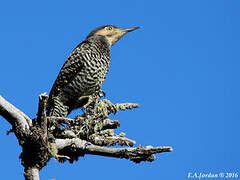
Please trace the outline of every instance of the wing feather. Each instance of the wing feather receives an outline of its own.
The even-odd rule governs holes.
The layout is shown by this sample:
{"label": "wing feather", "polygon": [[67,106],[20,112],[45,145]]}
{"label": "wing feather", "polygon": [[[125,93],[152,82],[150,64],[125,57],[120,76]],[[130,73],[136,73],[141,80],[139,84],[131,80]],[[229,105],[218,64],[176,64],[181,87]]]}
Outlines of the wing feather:
{"label": "wing feather", "polygon": [[80,43],[73,51],[67,59],[63,65],[58,75],[57,79],[56,79],[50,92],[49,99],[51,99],[54,97],[58,96],[59,92],[71,82],[73,82],[72,81],[83,67],[83,62],[84,58],[81,52],[85,50],[90,46],[85,44],[88,42],[83,41],[85,42]]}

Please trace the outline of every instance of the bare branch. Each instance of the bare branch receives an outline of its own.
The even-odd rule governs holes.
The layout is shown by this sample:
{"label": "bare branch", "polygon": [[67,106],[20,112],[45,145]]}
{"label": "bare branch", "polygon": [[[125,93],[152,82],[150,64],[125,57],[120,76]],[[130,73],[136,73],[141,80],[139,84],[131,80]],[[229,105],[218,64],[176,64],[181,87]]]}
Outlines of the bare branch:
{"label": "bare branch", "polygon": [[15,129],[17,129],[21,131],[21,133],[27,133],[28,129],[29,131],[30,126],[32,126],[32,122],[30,118],[25,114],[13,105],[7,101],[1,96],[0,97],[0,115],[4,117],[13,127]]}
{"label": "bare branch", "polygon": [[38,124],[39,124],[43,131],[43,138],[46,138],[47,136],[47,124],[46,109],[48,99],[48,95],[45,93],[41,94],[40,93],[39,99],[39,103],[37,117]]}
{"label": "bare branch", "polygon": [[78,138],[75,138],[71,139],[56,139],[56,146],[58,149],[60,155],[65,155],[73,159],[74,160],[78,158],[79,157],[72,157],[77,155],[79,156],[83,156],[84,154],[88,154],[105,156],[118,158],[122,158],[129,159],[137,163],[141,162],[142,161],[153,161],[155,158],[153,154],[155,154],[165,152],[171,152],[172,148],[168,146],[164,146],[154,147],[150,146],[142,147],[141,146],[134,148],[110,148],[98,146],[88,142],[89,141],[82,140]]}
{"label": "bare branch", "polygon": [[73,119],[62,117],[48,116],[47,119],[51,121],[54,121],[65,124],[69,124],[73,122],[75,120]]}

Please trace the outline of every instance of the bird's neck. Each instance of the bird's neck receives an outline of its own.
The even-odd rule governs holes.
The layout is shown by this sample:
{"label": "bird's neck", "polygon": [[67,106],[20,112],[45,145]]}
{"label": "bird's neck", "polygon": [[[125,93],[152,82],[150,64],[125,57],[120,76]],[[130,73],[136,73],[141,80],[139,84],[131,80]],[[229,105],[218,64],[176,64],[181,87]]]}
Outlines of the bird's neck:
{"label": "bird's neck", "polygon": [[88,38],[87,37],[87,41],[88,41],[99,44],[100,45],[102,46],[99,46],[105,50],[109,51],[111,47],[111,46],[107,40],[104,36],[100,36],[96,35],[97,36],[92,36]]}

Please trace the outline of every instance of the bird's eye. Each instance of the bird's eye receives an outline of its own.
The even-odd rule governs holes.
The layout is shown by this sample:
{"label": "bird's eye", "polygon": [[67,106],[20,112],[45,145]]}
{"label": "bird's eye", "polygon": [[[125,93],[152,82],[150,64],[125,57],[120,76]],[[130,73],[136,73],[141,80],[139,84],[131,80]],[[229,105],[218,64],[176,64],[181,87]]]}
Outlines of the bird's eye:
{"label": "bird's eye", "polygon": [[112,30],[112,28],[113,27],[109,26],[108,25],[107,30],[111,31],[109,30]]}

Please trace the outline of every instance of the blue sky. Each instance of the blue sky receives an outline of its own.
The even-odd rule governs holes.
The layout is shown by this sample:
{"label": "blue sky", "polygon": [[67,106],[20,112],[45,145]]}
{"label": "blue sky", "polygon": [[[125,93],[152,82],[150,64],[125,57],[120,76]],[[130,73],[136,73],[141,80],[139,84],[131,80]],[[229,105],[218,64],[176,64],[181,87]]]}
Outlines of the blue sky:
{"label": "blue sky", "polygon": [[[62,65],[75,46],[85,38],[90,31],[99,26],[107,24],[111,24],[121,27],[139,26],[142,28],[130,33],[124,37],[112,47],[111,55],[112,59],[110,70],[103,88],[111,102],[135,102],[140,104],[140,109],[120,113],[113,119],[120,119],[121,127],[117,132],[125,132],[128,137],[136,140],[138,145],[169,145],[173,147],[174,152],[157,155],[157,159],[152,163],[135,164],[129,161],[110,158],[87,155],[71,166],[68,162],[63,165],[52,159],[41,172],[39,177],[44,180],[54,178],[58,180],[71,179],[139,179],[187,179],[188,172],[206,173],[235,172],[240,173],[239,163],[240,157],[239,128],[240,124],[239,105],[240,100],[239,69],[240,27],[239,23],[240,15],[239,8],[240,2],[235,0],[192,0],[146,1],[142,0],[100,1],[12,1],[0,1],[0,52],[0,94],[34,119],[37,110],[38,94],[49,91]],[[20,163],[19,157],[21,150],[14,135],[6,136],[6,131],[12,127],[0,116],[0,137],[2,145],[0,149],[0,179],[23,179],[23,168]]]}

